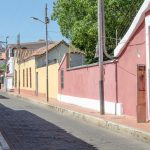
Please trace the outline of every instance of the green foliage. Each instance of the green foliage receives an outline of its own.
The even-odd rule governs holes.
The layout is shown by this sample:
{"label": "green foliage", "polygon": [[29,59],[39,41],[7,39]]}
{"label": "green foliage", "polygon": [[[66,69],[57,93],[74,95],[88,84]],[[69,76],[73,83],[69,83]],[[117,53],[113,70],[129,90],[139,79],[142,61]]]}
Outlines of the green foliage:
{"label": "green foliage", "polygon": [[[87,56],[87,63],[91,63],[95,60],[94,55],[95,57],[95,49],[98,39],[97,17],[97,5],[98,1],[96,0],[57,0],[54,4],[52,18],[53,20],[57,21],[60,27],[62,35],[71,40],[73,45],[74,45],[78,48],[79,48],[85,52]],[[106,36],[106,48],[109,53],[109,54],[113,54],[113,51],[115,47],[116,42],[115,37],[116,39],[116,30],[117,28],[119,34],[119,38],[123,38],[122,37],[126,31],[138,10],[140,6],[143,2],[143,0],[135,0],[137,1],[129,0],[105,0],[105,14]]]}
{"label": "green foliage", "polygon": [[1,67],[0,69],[6,71],[6,63],[4,63]]}

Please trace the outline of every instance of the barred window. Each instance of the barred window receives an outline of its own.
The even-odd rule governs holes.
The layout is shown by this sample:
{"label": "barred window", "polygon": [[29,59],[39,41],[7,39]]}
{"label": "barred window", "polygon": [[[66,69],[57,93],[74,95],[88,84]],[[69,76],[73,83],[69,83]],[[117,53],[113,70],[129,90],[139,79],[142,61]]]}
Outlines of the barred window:
{"label": "barred window", "polygon": [[25,87],[25,70],[23,68],[23,87]]}
{"label": "barred window", "polygon": [[28,88],[28,68],[26,68],[26,85]]}
{"label": "barred window", "polygon": [[31,66],[29,70],[30,78],[30,89],[32,86],[32,77]]}
{"label": "barred window", "polygon": [[61,87],[63,90],[64,86],[64,70],[61,70]]}

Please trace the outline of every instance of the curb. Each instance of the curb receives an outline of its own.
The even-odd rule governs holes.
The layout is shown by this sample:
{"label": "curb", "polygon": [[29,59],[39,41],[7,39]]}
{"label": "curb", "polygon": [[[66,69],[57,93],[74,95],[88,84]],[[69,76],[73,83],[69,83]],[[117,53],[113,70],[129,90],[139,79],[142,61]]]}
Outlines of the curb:
{"label": "curb", "polygon": [[43,102],[39,102],[35,100],[23,97],[19,95],[15,95],[8,93],[4,93],[3,91],[2,95],[10,97],[9,96],[16,98],[15,97],[19,98],[23,100],[29,100],[29,101],[37,104],[37,103],[41,104],[48,105],[51,110],[59,113],[60,114],[67,116],[71,116],[75,118],[76,119],[89,123],[90,123],[97,126],[102,127],[106,129],[108,129],[115,132],[128,135],[133,137],[137,139],[138,140],[148,143],[150,143],[150,133],[148,133],[144,131],[137,129],[124,125],[117,123],[111,121],[105,120],[104,119],[92,116],[81,113],[71,110],[63,108],[56,106],[51,105]]}
{"label": "curb", "polygon": [[68,116],[72,116],[77,119],[85,122],[93,124],[97,126],[102,127],[106,129],[108,129],[115,132],[120,133],[126,134],[135,138],[141,141],[145,142],[150,143],[150,133],[145,132],[141,130],[136,129],[128,126],[117,123],[110,121],[109,121],[99,118],[84,114],[70,110],[62,108],[55,106],[49,105],[50,109],[58,112],[61,114]]}

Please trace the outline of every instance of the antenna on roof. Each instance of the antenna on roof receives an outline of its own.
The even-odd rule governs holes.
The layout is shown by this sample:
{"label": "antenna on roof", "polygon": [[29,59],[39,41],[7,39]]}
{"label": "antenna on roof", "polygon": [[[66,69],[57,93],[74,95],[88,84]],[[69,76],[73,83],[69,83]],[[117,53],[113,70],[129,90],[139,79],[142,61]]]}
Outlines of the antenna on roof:
{"label": "antenna on roof", "polygon": [[17,36],[17,44],[20,45],[20,32]]}

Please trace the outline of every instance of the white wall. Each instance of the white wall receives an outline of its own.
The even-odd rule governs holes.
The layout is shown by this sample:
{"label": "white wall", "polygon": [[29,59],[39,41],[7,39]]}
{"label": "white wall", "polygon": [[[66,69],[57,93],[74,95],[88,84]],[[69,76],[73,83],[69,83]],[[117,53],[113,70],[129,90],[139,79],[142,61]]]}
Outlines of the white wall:
{"label": "white wall", "polygon": [[7,77],[7,82],[6,80],[7,84],[7,90],[9,90],[13,89],[13,78],[11,77]]}
{"label": "white wall", "polygon": [[7,64],[9,67],[9,71],[10,75],[12,73],[14,73],[14,58],[12,57],[10,57],[7,63]]}
{"label": "white wall", "polygon": [[[100,102],[99,100],[84,98],[71,96],[59,94],[58,95],[57,99],[62,102],[63,102],[76,105],[82,107],[92,109],[98,111],[100,111]],[[122,104],[118,103],[111,102],[107,101],[105,101],[105,112],[106,114],[121,115],[123,114],[123,108]]]}
{"label": "white wall", "polygon": [[147,94],[148,108],[148,120],[150,120],[150,16],[148,16],[145,18],[146,32],[146,71],[147,75],[146,73],[147,79]]}
{"label": "white wall", "polygon": [[[68,48],[69,50],[68,46],[67,46],[64,44],[60,44],[60,45],[52,50],[51,49],[48,53],[48,60],[49,62],[53,62],[54,60],[58,60],[58,62],[62,62],[61,61],[65,53],[68,52]],[[43,56],[38,56],[40,57],[36,58],[36,63],[37,67],[42,67],[46,65],[46,60],[45,62],[46,58],[45,60],[45,55],[41,55]]]}
{"label": "white wall", "polygon": [[4,86],[8,89],[7,90],[13,89],[13,80],[14,66],[14,57],[10,57],[10,54],[12,50],[10,48],[9,50],[8,57],[9,57],[7,62],[7,66],[9,67],[8,73],[10,76],[10,74],[13,76],[7,77],[6,77],[5,81],[6,79],[5,83],[6,85]]}

